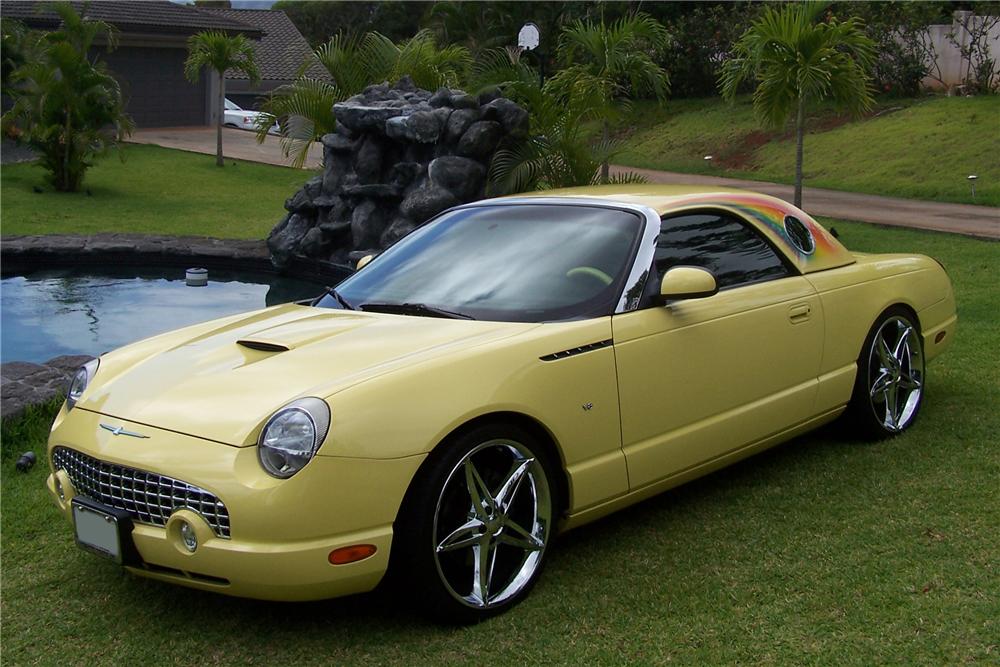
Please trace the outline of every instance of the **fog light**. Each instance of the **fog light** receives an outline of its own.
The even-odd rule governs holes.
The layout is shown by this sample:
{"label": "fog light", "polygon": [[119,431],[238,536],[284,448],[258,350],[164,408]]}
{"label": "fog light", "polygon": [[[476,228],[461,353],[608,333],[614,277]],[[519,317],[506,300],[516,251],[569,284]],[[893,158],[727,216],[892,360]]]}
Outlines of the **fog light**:
{"label": "fog light", "polygon": [[182,521],[180,524],[180,536],[185,547],[188,551],[193,553],[197,549],[198,543],[194,528],[187,521]]}
{"label": "fog light", "polygon": [[62,484],[57,475],[54,479],[54,483],[56,491],[60,501],[65,501],[65,492]]}

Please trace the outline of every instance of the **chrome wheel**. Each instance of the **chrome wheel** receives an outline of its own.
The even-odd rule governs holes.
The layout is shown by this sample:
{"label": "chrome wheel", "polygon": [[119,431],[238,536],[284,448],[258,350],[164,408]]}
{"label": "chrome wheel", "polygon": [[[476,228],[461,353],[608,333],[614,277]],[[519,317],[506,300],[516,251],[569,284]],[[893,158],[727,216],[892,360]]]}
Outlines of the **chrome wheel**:
{"label": "chrome wheel", "polygon": [[447,475],[434,509],[431,547],[438,574],[448,593],[462,604],[473,609],[486,610],[510,600],[528,587],[538,570],[551,533],[552,499],[544,467],[534,454],[523,444],[507,439],[493,439],[475,446],[463,456]]}
{"label": "chrome wheel", "polygon": [[921,400],[924,378],[924,363],[919,331],[903,316],[891,316],[880,325],[872,339],[867,366],[868,372],[868,401],[875,417],[888,433],[898,433],[907,427],[914,419]]}

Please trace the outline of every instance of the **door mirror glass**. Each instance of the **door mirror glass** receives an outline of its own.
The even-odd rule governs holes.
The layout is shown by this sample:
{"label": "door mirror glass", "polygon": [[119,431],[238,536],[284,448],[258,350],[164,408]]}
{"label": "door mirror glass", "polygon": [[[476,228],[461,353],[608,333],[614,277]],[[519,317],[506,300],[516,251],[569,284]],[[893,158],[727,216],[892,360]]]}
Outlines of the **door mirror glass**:
{"label": "door mirror glass", "polygon": [[699,298],[712,296],[718,292],[718,286],[715,278],[711,272],[703,268],[688,266],[679,266],[668,269],[661,282],[660,297],[662,302],[669,300]]}

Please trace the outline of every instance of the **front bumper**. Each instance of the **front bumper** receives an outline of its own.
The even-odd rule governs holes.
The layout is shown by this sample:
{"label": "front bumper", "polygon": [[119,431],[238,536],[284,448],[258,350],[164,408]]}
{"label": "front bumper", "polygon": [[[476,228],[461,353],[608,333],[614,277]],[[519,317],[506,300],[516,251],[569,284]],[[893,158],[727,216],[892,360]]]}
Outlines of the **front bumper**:
{"label": "front bumper", "polygon": [[[68,412],[63,408],[56,420],[49,442],[50,467],[52,448],[66,446],[101,461],[168,476],[198,486],[216,495],[229,510],[231,537],[219,537],[197,512],[187,509],[174,510],[164,527],[136,521],[131,535],[142,562],[127,567],[136,574],[196,588],[245,597],[275,600],[305,600],[329,598],[373,589],[386,571],[392,540],[392,525],[407,487],[424,456],[384,460],[318,456],[299,473],[288,480],[276,480],[261,470],[254,447],[237,448],[94,413],[78,408]],[[72,522],[71,500],[76,492],[65,470],[53,470],[46,483],[59,510]],[[377,551],[366,559],[343,565],[332,565],[328,557],[332,550],[360,544],[374,545]],[[194,527],[199,538],[195,552],[189,552],[181,543],[178,526],[182,518]],[[116,435],[100,427],[102,422],[149,436],[144,439]],[[62,494],[57,493],[56,480],[61,482]]]}

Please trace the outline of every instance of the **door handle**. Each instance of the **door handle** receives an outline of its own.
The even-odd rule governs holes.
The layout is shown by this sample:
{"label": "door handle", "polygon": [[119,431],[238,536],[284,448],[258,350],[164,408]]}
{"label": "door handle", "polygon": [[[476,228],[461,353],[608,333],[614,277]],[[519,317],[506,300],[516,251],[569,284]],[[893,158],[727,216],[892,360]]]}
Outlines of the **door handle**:
{"label": "door handle", "polygon": [[789,319],[792,324],[799,324],[808,321],[811,313],[811,306],[808,304],[797,304],[789,308]]}

